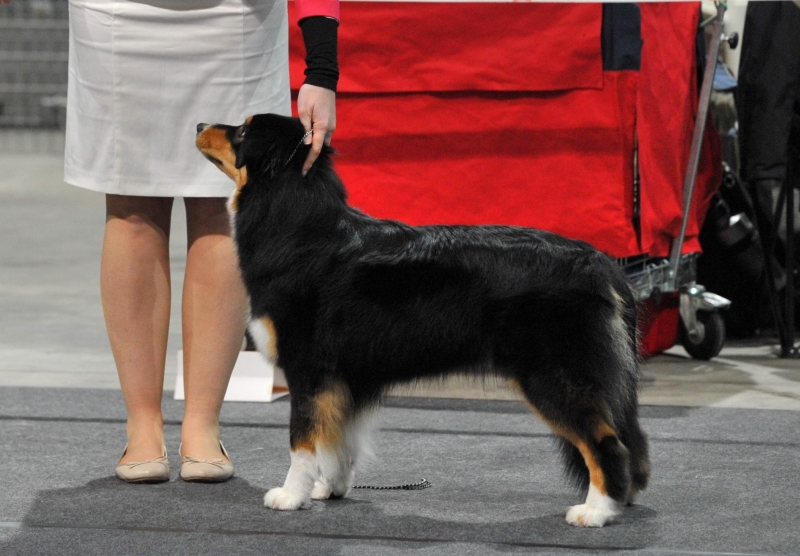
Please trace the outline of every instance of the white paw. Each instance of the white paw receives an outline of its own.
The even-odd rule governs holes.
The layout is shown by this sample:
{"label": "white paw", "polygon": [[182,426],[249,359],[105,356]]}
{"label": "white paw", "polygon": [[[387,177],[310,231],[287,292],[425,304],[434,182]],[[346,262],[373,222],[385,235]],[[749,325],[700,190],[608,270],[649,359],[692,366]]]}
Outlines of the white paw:
{"label": "white paw", "polygon": [[587,504],[579,504],[581,505],[572,506],[568,511],[566,515],[566,521],[571,525],[579,527],[602,527],[616,516],[619,513],[608,507],[598,507]]}
{"label": "white paw", "polygon": [[331,485],[326,479],[315,482],[314,487],[312,491],[311,498],[315,500],[324,500],[344,498],[349,491],[349,483],[343,483],[339,485]]}
{"label": "white paw", "polygon": [[264,503],[265,506],[274,510],[297,510],[307,505],[311,502],[307,500],[302,496],[299,496],[284,488],[278,487],[270,490],[265,494]]}
{"label": "white paw", "polygon": [[325,481],[315,481],[314,487],[311,494],[311,498],[315,500],[328,500],[331,496],[332,490],[329,484]]}

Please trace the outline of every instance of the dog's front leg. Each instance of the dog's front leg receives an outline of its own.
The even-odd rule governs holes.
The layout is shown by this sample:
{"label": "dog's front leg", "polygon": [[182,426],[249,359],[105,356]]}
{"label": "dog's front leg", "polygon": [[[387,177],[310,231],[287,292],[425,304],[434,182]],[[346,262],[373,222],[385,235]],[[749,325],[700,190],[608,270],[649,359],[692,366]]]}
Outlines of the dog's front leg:
{"label": "dog's front leg", "polygon": [[346,421],[343,431],[342,440],[333,450],[317,450],[318,462],[320,473],[320,479],[315,483],[311,498],[321,500],[342,498],[347,495],[353,483],[356,464],[370,458],[372,454],[369,441],[371,432],[376,423],[374,408],[363,407],[359,410],[355,410],[355,414]]}
{"label": "dog's front leg", "polygon": [[291,465],[283,487],[270,490],[265,497],[265,505],[273,509],[294,510],[310,504],[313,490],[314,498],[340,497],[345,495],[352,479],[351,464],[349,452],[346,447],[347,425],[351,420],[352,404],[348,389],[341,383],[333,383],[320,388],[311,398],[296,389],[292,390],[292,404],[290,425]]}
{"label": "dog's front leg", "polygon": [[353,483],[354,472],[352,466],[346,469],[342,467],[335,470],[330,473],[322,472],[318,481],[314,482],[314,488],[311,492],[311,497],[315,500],[328,500],[345,497],[350,488]]}
{"label": "dog's front leg", "polygon": [[325,448],[318,448],[317,455],[319,474],[318,479],[314,485],[311,496],[314,500],[325,500],[345,497],[352,483],[353,474],[351,456],[345,443],[340,443],[339,445]]}
{"label": "dog's front leg", "polygon": [[283,486],[269,490],[266,494],[264,500],[264,505],[275,510],[296,510],[310,504],[312,491],[316,477],[319,476],[316,453],[306,448],[299,448],[291,450],[291,465]]}

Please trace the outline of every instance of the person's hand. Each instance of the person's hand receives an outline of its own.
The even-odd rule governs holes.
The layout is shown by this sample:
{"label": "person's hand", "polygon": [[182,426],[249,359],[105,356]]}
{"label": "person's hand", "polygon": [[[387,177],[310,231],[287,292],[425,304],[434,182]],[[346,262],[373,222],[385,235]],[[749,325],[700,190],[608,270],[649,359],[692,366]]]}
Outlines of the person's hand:
{"label": "person's hand", "polygon": [[311,148],[303,166],[302,173],[305,176],[321,152],[323,145],[328,145],[336,126],[335,92],[325,88],[308,84],[303,84],[298,92],[297,107],[299,117],[307,132],[313,128],[313,133],[304,140],[305,144],[312,144]]}

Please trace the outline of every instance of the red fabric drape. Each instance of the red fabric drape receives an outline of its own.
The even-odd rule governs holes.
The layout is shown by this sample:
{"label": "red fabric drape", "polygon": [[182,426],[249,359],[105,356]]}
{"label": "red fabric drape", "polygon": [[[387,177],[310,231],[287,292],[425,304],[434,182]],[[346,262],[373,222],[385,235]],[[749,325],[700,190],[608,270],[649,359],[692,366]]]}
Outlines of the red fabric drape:
{"label": "red fabric drape", "polygon": [[[333,144],[340,154],[336,164],[347,186],[352,204],[377,217],[399,219],[414,224],[447,223],[527,225],[586,240],[612,256],[668,256],[670,243],[680,228],[682,188],[697,101],[695,42],[699,3],[641,4],[643,46],[641,71],[603,72],[600,46],[601,4],[345,2],[341,4],[340,49],[341,78],[337,102],[338,125]],[[720,173],[707,148],[704,154],[684,252],[699,251],[698,228]],[[641,239],[633,228],[633,135],[639,139],[641,184]],[[302,81],[304,51],[299,31],[292,27],[292,83],[295,90]]]}
{"label": "red fabric drape", "polygon": [[[352,204],[377,217],[394,218],[416,224],[445,223],[531,225],[588,241],[619,257],[639,251],[632,225],[632,135],[620,131],[633,125],[637,78],[632,71],[606,77],[606,87],[600,91],[573,91],[540,97],[509,94],[426,94],[361,97],[341,96],[338,103],[338,119],[346,123],[348,131],[335,139],[340,153],[336,164],[347,186]],[[559,105],[581,119],[550,110],[552,97],[557,95]],[[384,110],[392,114],[391,120],[369,117]],[[575,150],[581,152],[581,164],[575,164]]]}
{"label": "red fabric drape", "polygon": [[[698,103],[697,63],[695,45],[700,13],[698,3],[640,3],[643,45],[637,113],[640,156],[642,235],[643,251],[653,256],[665,256],[669,254],[672,239],[678,236],[682,220],[682,193]],[[710,199],[721,181],[721,166],[718,162],[719,139],[713,125],[708,125],[706,133],[687,232],[684,253],[700,251],[698,236]]]}
{"label": "red fabric drape", "polygon": [[[340,49],[341,78],[337,103],[338,126],[333,144],[340,153],[336,164],[346,183],[352,204],[375,216],[402,220],[414,224],[450,223],[523,225],[544,228],[591,242],[612,255],[625,256],[640,252],[632,224],[632,148],[637,76],[636,72],[603,73],[600,46],[601,5],[597,4],[483,4],[346,2],[341,4]],[[297,88],[302,81],[302,40],[292,31],[292,84]]]}
{"label": "red fabric drape", "polygon": [[[510,3],[352,2],[340,3],[341,20],[339,29],[340,93],[383,93],[453,91],[545,91],[602,87],[602,62],[599,51],[601,6],[597,4],[568,5],[539,3],[535,5]],[[304,49],[300,32],[296,25],[291,25],[291,83],[296,90],[302,82]],[[290,21],[296,20],[294,2],[289,2]]]}

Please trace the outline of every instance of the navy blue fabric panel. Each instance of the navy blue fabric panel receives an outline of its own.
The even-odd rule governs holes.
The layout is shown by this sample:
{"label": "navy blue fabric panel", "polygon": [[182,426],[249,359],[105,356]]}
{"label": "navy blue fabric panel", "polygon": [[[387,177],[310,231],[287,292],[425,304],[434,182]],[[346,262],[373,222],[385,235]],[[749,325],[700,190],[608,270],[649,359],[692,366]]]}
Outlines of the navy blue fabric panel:
{"label": "navy blue fabric panel", "polygon": [[642,44],[641,31],[641,17],[638,5],[631,3],[608,3],[603,5],[601,41],[602,41],[603,67],[604,71],[623,70],[640,70]]}

